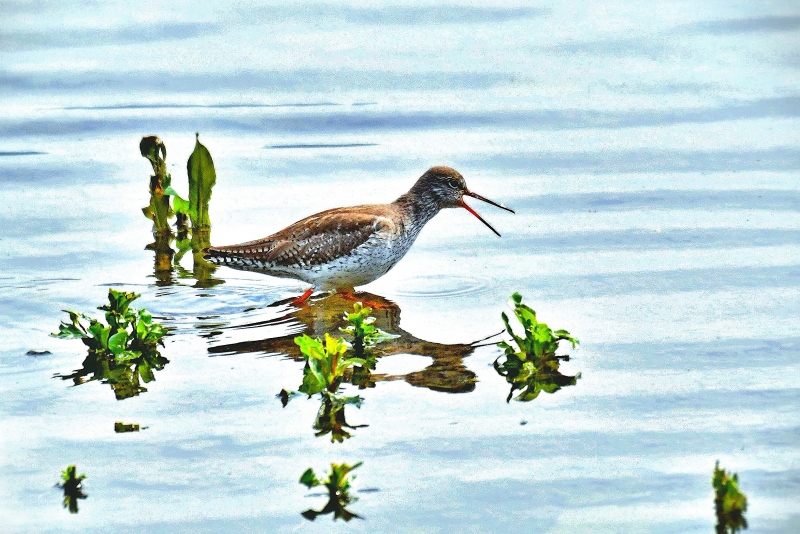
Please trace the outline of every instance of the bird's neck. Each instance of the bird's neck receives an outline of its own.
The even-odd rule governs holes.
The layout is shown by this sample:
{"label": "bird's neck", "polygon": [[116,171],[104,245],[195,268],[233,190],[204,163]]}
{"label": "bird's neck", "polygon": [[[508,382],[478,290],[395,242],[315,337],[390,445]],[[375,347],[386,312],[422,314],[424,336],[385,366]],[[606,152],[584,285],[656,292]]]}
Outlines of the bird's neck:
{"label": "bird's neck", "polygon": [[406,217],[410,224],[414,226],[419,230],[423,226],[439,212],[441,208],[440,204],[426,192],[418,189],[416,184],[409,191],[394,201],[394,204],[399,207]]}

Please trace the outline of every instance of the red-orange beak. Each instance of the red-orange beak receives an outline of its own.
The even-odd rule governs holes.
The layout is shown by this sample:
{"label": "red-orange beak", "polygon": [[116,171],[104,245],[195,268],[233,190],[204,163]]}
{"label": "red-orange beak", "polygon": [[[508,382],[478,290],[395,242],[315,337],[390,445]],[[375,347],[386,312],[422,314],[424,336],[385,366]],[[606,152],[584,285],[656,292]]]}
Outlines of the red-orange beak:
{"label": "red-orange beak", "polygon": [[[477,199],[515,214],[515,212],[511,209],[468,190],[464,190],[463,194]],[[465,203],[462,196],[461,202],[461,206],[477,218],[498,236],[502,236],[497,231],[474,210],[470,206]]]}

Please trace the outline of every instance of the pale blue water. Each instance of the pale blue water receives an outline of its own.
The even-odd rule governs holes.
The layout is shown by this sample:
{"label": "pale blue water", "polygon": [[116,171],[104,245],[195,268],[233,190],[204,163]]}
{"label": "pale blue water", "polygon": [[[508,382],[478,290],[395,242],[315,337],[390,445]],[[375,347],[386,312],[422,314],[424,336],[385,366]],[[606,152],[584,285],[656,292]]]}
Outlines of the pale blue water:
{"label": "pale blue water", "polygon": [[[792,2],[735,4],[691,1],[650,4],[632,2],[474,5],[344,3],[283,5],[182,3],[173,6],[4,2],[0,6],[0,399],[0,513],[3,532],[187,532],[264,531],[457,532],[713,532],[714,516],[710,480],[715,460],[740,475],[751,532],[790,533],[800,529],[800,81],[800,9]],[[462,172],[472,190],[516,209],[516,215],[472,203],[504,236],[499,239],[462,210],[447,210],[431,221],[403,262],[365,290],[398,303],[402,329],[419,339],[440,343],[466,343],[499,331],[507,297],[517,290],[549,325],[568,330],[583,342],[561,370],[583,375],[576,385],[526,403],[504,403],[508,385],[490,367],[499,349],[479,347],[462,362],[478,379],[472,392],[444,394],[402,379],[431,365],[431,359],[418,354],[386,356],[376,371],[399,378],[363,391],[364,405],[346,411],[350,424],[369,424],[340,444],[312,435],[318,402],[298,398],[282,409],[274,394],[300,383],[302,364],[265,350],[268,341],[300,330],[274,302],[301,294],[300,283],[221,269],[214,274],[226,283],[203,289],[190,277],[159,288],[153,275],[150,226],[139,209],[147,203],[150,166],[137,152],[141,136],[155,133],[165,141],[175,188],[186,192],[185,164],[197,132],[214,157],[218,179],[210,205],[215,245],[260,238],[313,212],[341,205],[392,201],[431,165],[450,165]],[[162,353],[171,361],[139,397],[117,401],[109,387],[96,382],[73,387],[51,376],[81,367],[83,345],[50,338],[67,308],[90,312],[104,301],[109,286],[143,293],[139,302],[173,330]],[[309,524],[299,513],[326,500],[296,483],[304,469],[362,460],[354,486],[360,499],[349,508],[366,519],[334,523],[326,515]],[[67,514],[53,485],[70,462],[88,475],[78,515]],[[140,433],[114,434],[114,421],[142,424]],[[252,348],[219,356],[232,343]]]}

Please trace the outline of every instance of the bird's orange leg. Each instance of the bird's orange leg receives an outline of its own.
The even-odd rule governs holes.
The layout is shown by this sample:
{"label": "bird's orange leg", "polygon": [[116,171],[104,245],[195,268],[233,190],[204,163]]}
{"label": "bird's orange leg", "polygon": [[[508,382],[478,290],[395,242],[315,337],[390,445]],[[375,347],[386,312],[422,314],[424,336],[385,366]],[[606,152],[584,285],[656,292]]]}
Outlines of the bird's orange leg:
{"label": "bird's orange leg", "polygon": [[297,298],[292,301],[291,302],[292,305],[298,307],[304,303],[313,293],[313,288],[310,288],[304,292],[301,296]]}

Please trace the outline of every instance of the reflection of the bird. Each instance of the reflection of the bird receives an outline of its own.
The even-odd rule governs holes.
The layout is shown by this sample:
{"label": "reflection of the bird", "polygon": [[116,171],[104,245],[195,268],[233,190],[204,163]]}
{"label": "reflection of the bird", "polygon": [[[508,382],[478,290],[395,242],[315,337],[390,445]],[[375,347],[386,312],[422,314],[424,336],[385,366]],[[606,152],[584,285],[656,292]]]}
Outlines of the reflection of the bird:
{"label": "reflection of the bird", "polygon": [[[295,308],[279,318],[228,327],[243,329],[272,326],[282,326],[287,329],[296,324],[304,325],[305,329],[292,328],[292,333],[277,337],[212,346],[208,351],[213,354],[268,353],[281,353],[299,361],[304,359],[293,338],[302,333],[321,338],[326,332],[341,337],[340,328],[346,326],[347,322],[343,317],[345,311],[352,310],[353,301],[361,301],[372,308],[371,316],[376,318],[374,327],[399,336],[376,345],[372,351],[378,358],[396,354],[420,355],[432,358],[433,362],[425,369],[400,376],[371,373],[365,369],[357,369],[349,380],[360,387],[373,387],[375,382],[404,378],[411,385],[449,393],[473,392],[477,376],[463,364],[463,359],[473,353],[475,343],[459,344],[442,344],[419,339],[399,327],[401,309],[397,304],[383,297],[365,292],[357,292],[350,294],[334,293],[323,297],[310,299],[300,308]],[[288,300],[275,303],[276,306],[288,304]]]}

